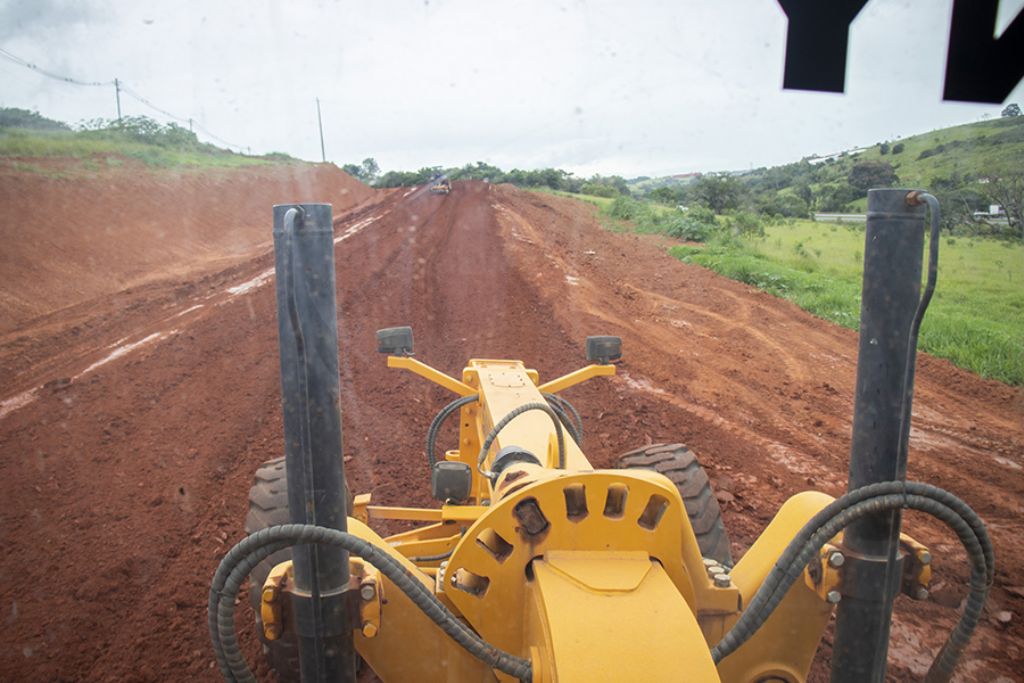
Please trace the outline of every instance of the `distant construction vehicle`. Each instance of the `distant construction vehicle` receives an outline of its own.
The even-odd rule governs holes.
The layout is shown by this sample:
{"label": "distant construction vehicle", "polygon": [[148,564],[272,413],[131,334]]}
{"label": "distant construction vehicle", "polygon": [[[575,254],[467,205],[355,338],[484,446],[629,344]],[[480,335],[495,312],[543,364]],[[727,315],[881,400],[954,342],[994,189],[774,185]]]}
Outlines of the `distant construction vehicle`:
{"label": "distant construction vehicle", "polygon": [[447,195],[451,192],[452,186],[450,179],[446,178],[442,178],[434,181],[430,186],[429,191],[434,194],[443,194]]}
{"label": "distant construction vehicle", "polygon": [[[245,528],[251,535],[226,553],[209,592],[209,626],[218,665],[225,681],[254,681],[237,640],[235,610],[247,576],[261,644],[278,676],[285,681],[353,683],[360,659],[384,681],[584,683],[629,680],[757,683],[806,681],[822,636],[836,613],[832,650],[832,683],[884,681],[889,624],[896,594],[927,599],[933,559],[931,550],[899,530],[902,509],[927,512],[955,530],[972,567],[962,617],[926,675],[926,681],[948,681],[979,620],[994,573],[993,546],[983,523],[967,505],[942,488],[905,479],[917,332],[936,282],[940,224],[937,199],[923,192],[889,189],[869,192],[861,331],[848,493],[838,498],[810,490],[790,496],[745,554],[735,562],[712,485],[693,452],[679,444],[648,444],[621,456],[618,469],[596,469],[583,453],[583,421],[561,392],[591,378],[615,376],[622,352],[619,336],[587,337],[588,366],[546,381],[520,360],[470,359],[459,376],[450,376],[414,358],[411,327],[379,329],[376,342],[389,367],[413,373],[455,394],[429,425],[424,472],[439,507],[425,508],[373,504],[369,494],[349,496],[341,447],[333,223],[329,204],[277,205],[274,213],[285,454],[258,469]],[[438,437],[447,418],[458,418],[458,447],[438,453]],[[921,290],[926,204],[932,209],[927,285]],[[384,538],[369,524],[389,521],[408,525]],[[936,554],[953,556],[946,545]]]}

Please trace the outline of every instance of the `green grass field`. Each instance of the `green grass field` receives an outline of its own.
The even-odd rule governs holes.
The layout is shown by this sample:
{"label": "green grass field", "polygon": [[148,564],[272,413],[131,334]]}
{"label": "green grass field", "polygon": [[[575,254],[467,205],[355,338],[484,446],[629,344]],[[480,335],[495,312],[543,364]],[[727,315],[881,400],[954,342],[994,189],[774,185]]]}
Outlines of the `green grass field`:
{"label": "green grass field", "polygon": [[601,209],[606,209],[614,200],[613,198],[582,194],[578,194],[564,191],[547,188],[530,188],[534,191],[544,194],[550,194],[563,197],[580,200],[594,205]]}
{"label": "green grass field", "polygon": [[[1024,385],[1024,245],[992,240],[942,237],[939,259],[939,277],[935,295],[921,328],[920,347],[931,354],[945,358],[980,375],[1016,385]],[[856,330],[859,321],[864,235],[863,227],[846,227],[808,221],[766,227],[766,237],[741,240],[713,240],[704,247],[680,246],[670,249],[673,255],[790,300],[815,315]]]}
{"label": "green grass field", "polygon": [[[0,130],[0,157],[47,158],[73,158],[91,162],[108,155],[119,155],[137,160],[149,166],[165,168],[176,167],[234,167],[268,163],[268,159],[236,154],[224,150],[196,149],[168,147],[127,139],[115,135],[66,131],[34,131],[4,128]],[[34,167],[30,165],[19,170],[32,171]],[[112,164],[108,156],[107,165],[118,165],[115,160]]]}

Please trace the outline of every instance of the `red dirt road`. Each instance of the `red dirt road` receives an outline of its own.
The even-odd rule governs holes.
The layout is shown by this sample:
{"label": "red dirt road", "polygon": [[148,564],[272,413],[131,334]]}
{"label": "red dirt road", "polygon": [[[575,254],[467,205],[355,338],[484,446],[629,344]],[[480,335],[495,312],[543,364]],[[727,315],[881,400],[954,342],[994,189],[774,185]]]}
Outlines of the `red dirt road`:
{"label": "red dirt road", "polygon": [[[696,450],[725,499],[725,520],[737,554],[746,549],[786,497],[809,487],[841,494],[846,478],[857,336],[763,293],[669,258],[653,241],[601,231],[589,208],[571,201],[478,183],[458,183],[449,197],[407,190],[378,194],[347,214],[336,210],[336,249],[345,444],[351,488],[385,503],[430,504],[422,438],[432,416],[448,397],[416,377],[387,370],[375,349],[374,329],[403,323],[415,327],[418,358],[454,373],[471,357],[519,357],[547,378],[582,365],[582,341],[587,334],[620,334],[625,358],[618,377],[568,390],[586,420],[585,452],[597,466],[612,466],[617,454],[648,441],[683,440]],[[241,535],[248,487],[255,467],[282,452],[272,258],[268,251],[221,271],[143,286],[51,316],[30,331],[31,345],[9,335],[0,339],[0,370],[7,379],[0,405],[0,473],[6,495],[0,518],[0,610],[7,628],[0,656],[0,679],[78,681],[216,680],[205,628],[206,587],[218,560]],[[964,498],[987,520],[996,545],[997,576],[987,615],[960,669],[963,681],[1015,680],[1024,666],[1024,599],[1024,563],[1021,552],[1024,445],[1024,393],[921,356],[909,476],[948,488]],[[890,659],[894,679],[918,679],[955,619],[956,610],[934,602],[899,601]],[[937,599],[955,605],[964,593],[966,558],[951,536],[927,520],[909,516],[910,531],[934,550]],[[270,206],[278,197],[262,197],[261,222],[269,236]],[[1003,609],[1014,613],[1008,625],[996,625],[994,615]]]}

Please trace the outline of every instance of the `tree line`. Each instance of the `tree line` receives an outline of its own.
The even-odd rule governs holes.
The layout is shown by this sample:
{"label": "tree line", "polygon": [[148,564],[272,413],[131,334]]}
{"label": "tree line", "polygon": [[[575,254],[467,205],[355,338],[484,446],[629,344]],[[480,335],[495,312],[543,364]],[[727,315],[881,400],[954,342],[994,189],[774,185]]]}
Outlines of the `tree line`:
{"label": "tree line", "polygon": [[376,159],[366,158],[359,164],[350,163],[342,166],[342,170],[365,183],[381,188],[389,188],[420,185],[431,182],[440,177],[446,177],[452,180],[479,180],[495,183],[510,183],[521,187],[549,189],[605,197],[614,197],[631,194],[628,183],[622,176],[610,176],[594,175],[584,179],[562,169],[548,168],[531,170],[515,169],[506,171],[496,166],[480,161],[459,167],[445,167],[437,166],[425,167],[415,171],[390,171],[381,173]]}

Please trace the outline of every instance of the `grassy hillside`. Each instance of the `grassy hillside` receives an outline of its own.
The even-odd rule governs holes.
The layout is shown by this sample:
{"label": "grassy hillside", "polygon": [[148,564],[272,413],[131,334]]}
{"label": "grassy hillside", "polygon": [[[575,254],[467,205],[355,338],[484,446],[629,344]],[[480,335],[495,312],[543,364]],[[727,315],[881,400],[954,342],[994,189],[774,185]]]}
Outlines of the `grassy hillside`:
{"label": "grassy hillside", "polygon": [[66,125],[24,110],[0,108],[0,161],[6,157],[9,164],[22,171],[42,171],[41,167],[25,160],[50,158],[79,159],[88,167],[101,163],[111,166],[119,165],[123,156],[153,167],[234,167],[292,160],[285,154],[273,154],[257,157],[239,154],[198,140],[194,133],[174,124],[162,125],[147,117],[125,117],[119,121],[96,120],[74,130]]}
{"label": "grassy hillside", "polygon": [[667,205],[704,203],[720,213],[730,210],[747,210],[770,216],[805,218],[813,212],[865,211],[867,189],[883,187],[914,187],[928,189],[938,196],[944,205],[944,229],[954,233],[991,235],[1021,238],[1021,228],[996,222],[980,223],[973,218],[973,212],[987,210],[990,204],[1004,204],[993,178],[1005,184],[1024,183],[1024,115],[1008,117],[950,127],[898,140],[881,142],[860,150],[819,160],[806,159],[776,167],[758,169],[740,175],[708,173],[687,185],[667,185],[645,192],[644,196]]}
{"label": "grassy hillside", "polygon": [[[955,173],[972,177],[996,175],[1010,171],[1019,171],[1024,163],[1024,116],[1007,117],[946,128],[906,138],[890,143],[890,154],[881,155],[881,145],[876,145],[858,155],[858,160],[878,161],[883,160],[892,163],[902,184],[909,187],[929,187],[935,178],[948,178]],[[892,145],[901,143],[905,146],[901,154],[892,154]]]}

